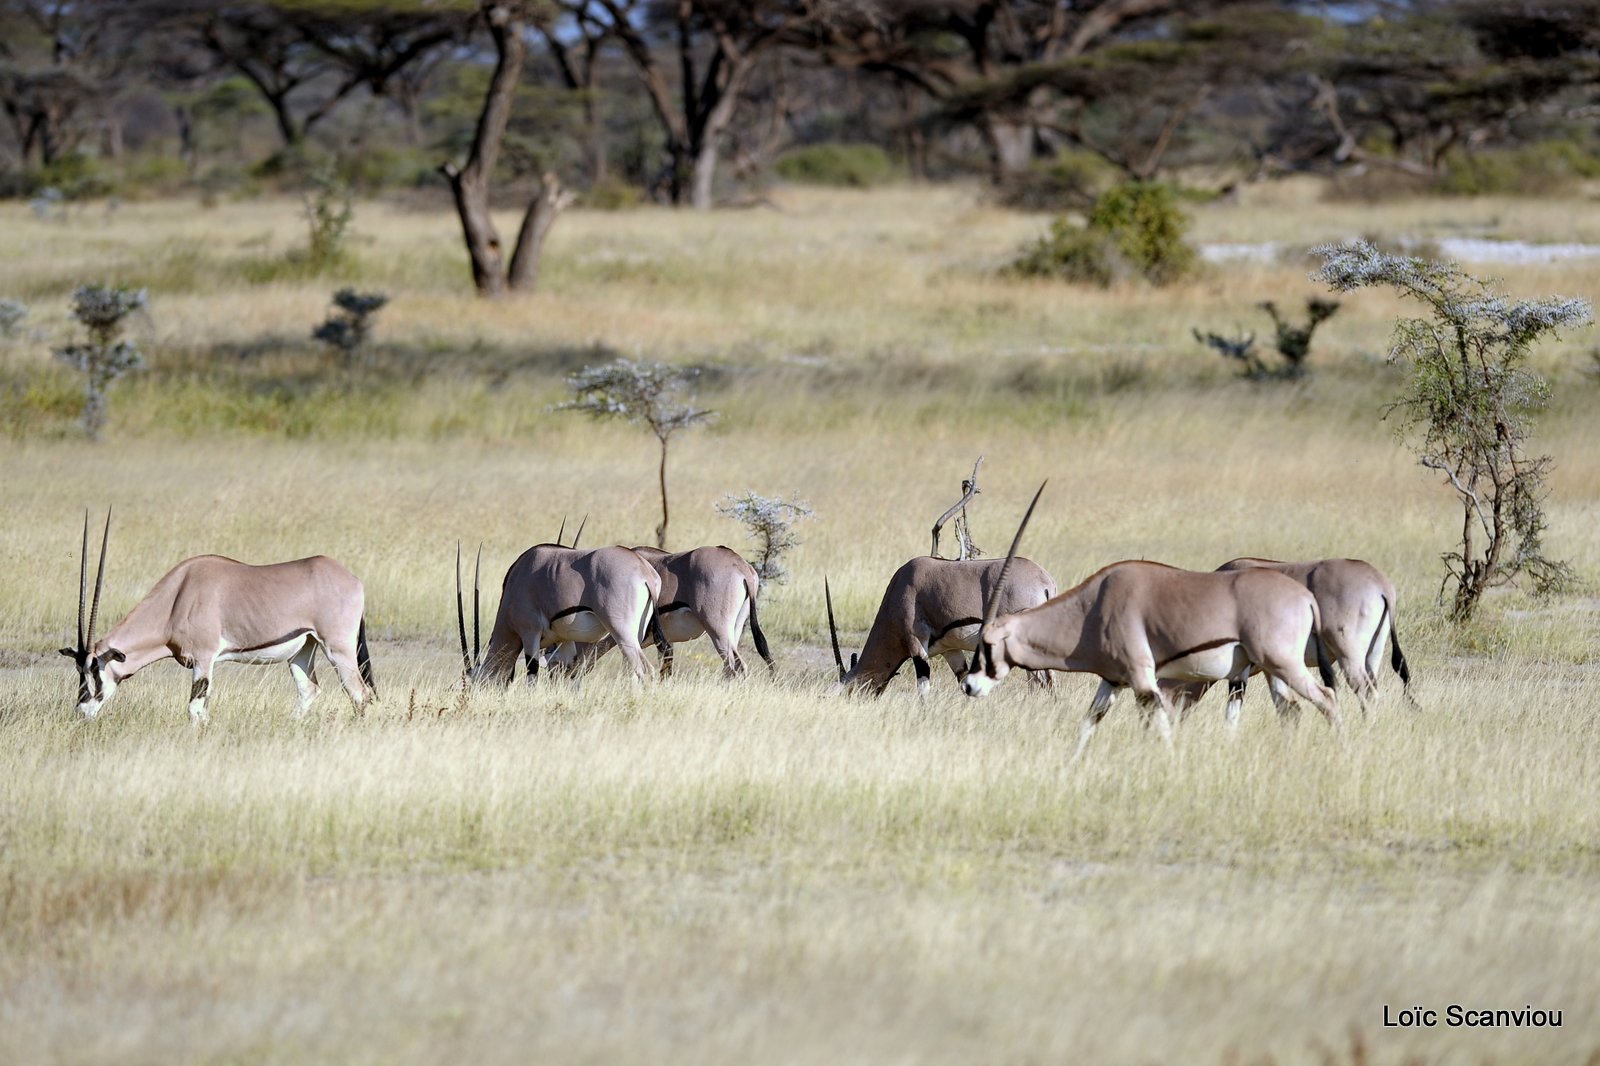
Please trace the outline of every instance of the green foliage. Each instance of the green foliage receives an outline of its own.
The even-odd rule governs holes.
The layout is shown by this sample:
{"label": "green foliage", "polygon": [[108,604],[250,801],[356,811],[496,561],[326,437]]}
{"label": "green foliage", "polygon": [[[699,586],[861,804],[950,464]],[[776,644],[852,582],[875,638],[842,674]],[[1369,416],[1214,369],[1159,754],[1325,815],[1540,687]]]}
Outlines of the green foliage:
{"label": "green foliage", "polygon": [[1307,300],[1307,318],[1304,325],[1298,325],[1281,315],[1274,301],[1265,301],[1256,305],[1273,319],[1275,334],[1275,347],[1282,361],[1278,369],[1269,368],[1255,352],[1255,333],[1241,334],[1232,338],[1209,332],[1203,334],[1197,329],[1192,331],[1195,339],[1223,356],[1241,362],[1241,374],[1250,380],[1297,379],[1306,375],[1305,362],[1309,355],[1312,338],[1319,325],[1338,311],[1340,302],[1313,297]]}
{"label": "green foliage", "polygon": [[1189,272],[1196,261],[1196,252],[1183,239],[1189,224],[1172,187],[1163,183],[1129,182],[1116,187],[1097,198],[1086,222],[1090,229],[1103,231],[1112,237],[1119,253],[1150,281],[1158,285],[1177,280]]}
{"label": "green foliage", "polygon": [[1036,163],[1024,171],[1008,175],[998,194],[1001,203],[1018,209],[1042,211],[1089,210],[1098,195],[1115,181],[1115,169],[1101,157],[1088,152],[1067,151],[1050,160]]}
{"label": "green foliage", "polygon": [[798,148],[783,155],[774,166],[774,173],[785,180],[801,184],[856,188],[870,188],[888,183],[897,177],[897,168],[885,151],[879,146],[868,144],[825,143]]}
{"label": "green foliage", "polygon": [[36,198],[47,191],[57,201],[78,201],[108,195],[116,190],[115,177],[95,158],[75,152],[47,165],[21,170],[0,172],[0,198]]}
{"label": "green foliage", "polygon": [[11,338],[19,333],[22,325],[29,315],[29,309],[26,304],[18,300],[7,298],[0,298],[0,338]]}
{"label": "green foliage", "polygon": [[1175,281],[1193,271],[1198,255],[1183,238],[1188,222],[1171,187],[1160,183],[1130,182],[1112,188],[1095,199],[1084,226],[1076,226],[1063,217],[1053,223],[1049,234],[1028,248],[1009,266],[1009,272],[1020,276],[1051,277],[1074,282],[1108,285],[1121,277],[1137,276],[1159,286]]}
{"label": "green foliage", "polygon": [[73,315],[87,330],[88,342],[80,344],[71,344],[55,350],[55,358],[84,374],[84,401],[82,424],[90,441],[98,441],[107,419],[106,389],[114,380],[143,366],[143,355],[135,344],[121,339],[125,318],[146,308],[149,299],[146,291],[99,285],[81,285],[73,295]]}
{"label": "green foliage", "polygon": [[1451,616],[1460,623],[1471,619],[1486,590],[1528,576],[1536,593],[1556,592],[1571,584],[1574,575],[1568,564],[1548,558],[1543,552],[1545,477],[1553,460],[1526,454],[1535,416],[1549,401],[1547,382],[1524,367],[1534,343],[1564,328],[1592,321],[1592,308],[1586,301],[1555,297],[1532,301],[1513,300],[1453,264],[1387,254],[1362,241],[1314,249],[1325,261],[1317,276],[1339,292],[1378,285],[1423,304],[1429,317],[1400,319],[1389,359],[1408,368],[1411,379],[1389,410],[1398,416],[1401,433],[1411,437],[1421,465],[1442,473],[1463,507],[1461,546],[1445,554],[1445,585],[1456,584]]}
{"label": "green foliage", "polygon": [[657,547],[665,547],[670,516],[666,473],[670,438],[680,430],[703,425],[716,417],[716,411],[696,407],[692,387],[699,377],[701,369],[619,358],[604,364],[587,366],[566,378],[573,397],[554,409],[576,411],[597,419],[619,419],[649,428],[660,445],[659,480],[663,519],[657,529]]}
{"label": "green foliage", "polygon": [[594,210],[609,211],[629,210],[641,206],[645,201],[644,191],[636,185],[614,179],[609,179],[596,183],[583,192],[580,201],[583,207]]}
{"label": "green foliage", "polygon": [[1126,265],[1117,254],[1114,240],[1109,234],[1077,224],[1064,216],[1053,220],[1048,234],[1026,248],[1007,268],[1007,272],[1016,276],[1052,278],[1070,282],[1108,286],[1120,277],[1127,277]]}
{"label": "green foliage", "polygon": [[801,542],[792,529],[798,521],[814,518],[815,514],[807,502],[795,497],[789,500],[765,497],[749,490],[741,495],[726,494],[716,506],[717,512],[743,524],[756,546],[756,557],[751,563],[762,581],[778,584],[785,583],[788,573],[781,558]]}
{"label": "green foliage", "polygon": [[1535,143],[1515,148],[1451,152],[1445,158],[1444,172],[1435,184],[1436,191],[1449,195],[1544,195],[1570,190],[1583,180],[1600,176],[1600,158],[1569,139]]}
{"label": "green foliage", "polygon": [[311,188],[304,197],[304,212],[309,231],[308,263],[315,273],[339,264],[343,260],[348,229],[353,217],[353,202],[349,186],[330,168],[320,168],[311,175]]}

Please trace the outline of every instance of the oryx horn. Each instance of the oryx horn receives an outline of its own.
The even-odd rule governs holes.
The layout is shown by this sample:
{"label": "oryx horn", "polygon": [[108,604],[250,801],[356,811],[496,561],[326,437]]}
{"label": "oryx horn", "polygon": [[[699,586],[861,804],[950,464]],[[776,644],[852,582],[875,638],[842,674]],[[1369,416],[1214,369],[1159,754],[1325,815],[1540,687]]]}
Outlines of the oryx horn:
{"label": "oryx horn", "polygon": [[563,516],[555,545],[559,546],[563,543],[566,518],[565,514]]}
{"label": "oryx horn", "polygon": [[825,576],[825,596],[833,655],[837,665],[841,683],[847,677],[847,673],[841,652],[831,599],[831,589]]}
{"label": "oryx horn", "polygon": [[587,515],[585,514],[570,546],[571,548],[576,549],[587,522]]}
{"label": "oryx horn", "polygon": [[87,634],[83,648],[86,653],[92,648],[103,587],[104,571],[111,518],[111,510],[109,506],[103,536],[102,545],[97,566],[97,574],[94,593],[91,603]]}
{"label": "oryx horn", "polygon": [[[102,593],[106,550],[108,543],[111,512],[109,507],[97,567],[97,574],[93,599],[89,600],[87,587],[88,541],[89,515],[86,509],[82,541],[80,563],[80,592],[77,617],[77,649],[80,655],[87,653],[92,647]],[[89,615],[86,629],[84,614],[86,605],[89,605]]]}
{"label": "oryx horn", "polygon": [[87,599],[87,555],[89,516],[87,509],[85,513],[80,561],[80,593],[77,614],[77,649],[80,654],[85,650],[85,611]]}
{"label": "oryx horn", "polygon": [[463,663],[464,673],[470,673],[474,664],[469,656],[466,638],[466,634],[461,576],[460,544],[458,540],[456,548],[456,557],[457,613],[459,642]]}
{"label": "oryx horn", "polygon": [[482,546],[481,541],[477,551],[474,572],[474,595],[473,660],[475,664],[479,662],[481,658],[480,652],[481,648],[480,634],[481,614],[480,607],[481,585],[480,581]]}
{"label": "oryx horn", "polygon": [[980,649],[982,633],[993,621],[997,614],[1001,595],[1024,533],[1047,482],[1041,484],[1023,517],[985,608],[984,617],[979,629]]}

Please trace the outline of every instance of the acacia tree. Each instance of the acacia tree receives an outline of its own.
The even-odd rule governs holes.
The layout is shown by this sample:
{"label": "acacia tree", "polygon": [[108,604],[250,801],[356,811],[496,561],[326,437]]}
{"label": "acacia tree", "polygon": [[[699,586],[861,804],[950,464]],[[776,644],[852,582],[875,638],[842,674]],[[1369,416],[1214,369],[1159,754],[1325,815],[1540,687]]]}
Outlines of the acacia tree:
{"label": "acacia tree", "polygon": [[1315,249],[1325,262],[1316,277],[1341,293],[1368,286],[1385,286],[1425,306],[1429,317],[1400,319],[1389,358],[1410,370],[1406,389],[1389,410],[1398,416],[1400,433],[1410,438],[1421,465],[1443,474],[1463,509],[1459,546],[1443,554],[1446,571],[1440,594],[1453,582],[1452,618],[1463,623],[1473,616],[1486,590],[1528,576],[1537,594],[1558,591],[1573,578],[1570,565],[1547,557],[1541,540],[1548,524],[1543,509],[1545,477],[1553,460],[1548,456],[1527,454],[1535,414],[1548,403],[1548,385],[1524,365],[1534,343],[1562,328],[1590,322],[1593,308],[1584,300],[1557,297],[1514,301],[1453,264],[1386,254],[1362,240]]}
{"label": "acacia tree", "polygon": [[[831,0],[560,0],[563,9],[581,34],[617,40],[641,82],[665,137],[666,164],[660,184],[673,204],[688,203],[701,211],[712,207],[715,174],[744,91],[763,57],[780,46],[812,42],[819,10],[832,8]],[[677,66],[675,79],[668,71],[671,63]]]}
{"label": "acacia tree", "polygon": [[656,545],[665,549],[669,515],[667,467],[670,440],[678,431],[710,422],[717,412],[696,407],[688,387],[699,377],[700,369],[619,358],[610,363],[586,367],[567,379],[575,398],[555,408],[581,412],[596,418],[618,418],[649,428],[660,444],[659,474],[662,520],[656,531]]}
{"label": "acacia tree", "polygon": [[544,242],[558,215],[575,200],[552,171],[545,171],[535,195],[524,215],[508,265],[505,259],[502,242],[491,215],[489,202],[492,179],[510,118],[514,98],[528,51],[527,36],[538,4],[514,0],[480,0],[480,14],[489,32],[497,58],[464,163],[447,162],[440,167],[452,190],[470,260],[474,283],[481,296],[496,296],[507,290],[529,290],[535,285]]}

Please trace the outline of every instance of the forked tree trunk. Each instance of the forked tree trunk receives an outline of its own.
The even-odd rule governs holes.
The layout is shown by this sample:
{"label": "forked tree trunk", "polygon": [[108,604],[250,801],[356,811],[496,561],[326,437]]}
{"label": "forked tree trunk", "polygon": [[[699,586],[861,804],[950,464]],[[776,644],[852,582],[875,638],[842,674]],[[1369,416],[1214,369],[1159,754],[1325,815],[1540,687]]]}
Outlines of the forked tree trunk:
{"label": "forked tree trunk", "polygon": [[538,261],[546,237],[558,214],[573,201],[553,174],[546,174],[540,191],[526,213],[508,269],[504,249],[490,212],[491,179],[505,134],[527,50],[525,18],[510,4],[483,0],[482,11],[496,48],[497,59],[466,163],[459,167],[448,163],[439,168],[449,182],[461,223],[475,287],[482,296],[493,297],[507,290],[530,289],[538,277]]}
{"label": "forked tree trunk", "polygon": [[508,272],[508,287],[514,291],[533,289],[537,283],[545,239],[559,214],[574,201],[575,195],[562,187],[558,177],[551,171],[543,175],[541,186],[524,216]]}

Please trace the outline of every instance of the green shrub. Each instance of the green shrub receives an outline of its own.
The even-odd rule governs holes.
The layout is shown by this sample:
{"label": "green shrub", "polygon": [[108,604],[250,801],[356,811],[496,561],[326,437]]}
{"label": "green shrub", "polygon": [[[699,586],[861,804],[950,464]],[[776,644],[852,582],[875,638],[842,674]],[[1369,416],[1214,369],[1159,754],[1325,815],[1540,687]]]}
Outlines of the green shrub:
{"label": "green shrub", "polygon": [[1007,270],[1019,276],[1052,277],[1074,282],[1107,285],[1123,277],[1138,276],[1156,285],[1168,284],[1192,272],[1197,260],[1196,252],[1183,238],[1188,222],[1171,187],[1162,184],[1133,182],[1114,187],[1096,198],[1084,226],[1076,226],[1063,217],[1056,220],[1047,235],[1024,250]]}
{"label": "green shrub", "polygon": [[896,167],[887,154],[876,145],[827,143],[799,148],[787,153],[775,164],[774,171],[780,178],[797,183],[854,188],[867,188],[887,183],[896,177]]}
{"label": "green shrub", "polygon": [[1197,258],[1196,252],[1183,238],[1189,224],[1173,189],[1164,183],[1128,182],[1113,188],[1097,198],[1088,216],[1088,228],[1108,233],[1114,239],[1118,251],[1142,274],[1154,284],[1165,284],[1178,279],[1192,270]]}
{"label": "green shrub", "polygon": [[1107,286],[1128,273],[1127,265],[1117,253],[1114,241],[1105,233],[1072,223],[1064,216],[1053,221],[1049,233],[1027,248],[1007,267],[1007,272],[1021,277],[1047,277],[1071,282]]}
{"label": "green shrub", "polygon": [[998,193],[998,199],[1004,205],[1022,210],[1045,211],[1085,210],[1091,206],[1097,196],[1115,181],[1115,170],[1099,156],[1085,152],[1064,152],[1050,160],[1037,163],[1022,172],[1008,176]]}
{"label": "green shrub", "polygon": [[582,193],[580,202],[583,207],[594,210],[611,211],[629,210],[641,206],[645,200],[644,191],[637,186],[617,179],[612,178],[597,182]]}
{"label": "green shrub", "polygon": [[1468,151],[1456,150],[1446,155],[1444,170],[1436,183],[1437,192],[1447,195],[1544,195],[1568,190],[1584,179],[1600,175],[1600,159],[1572,141],[1546,141],[1510,149]]}

